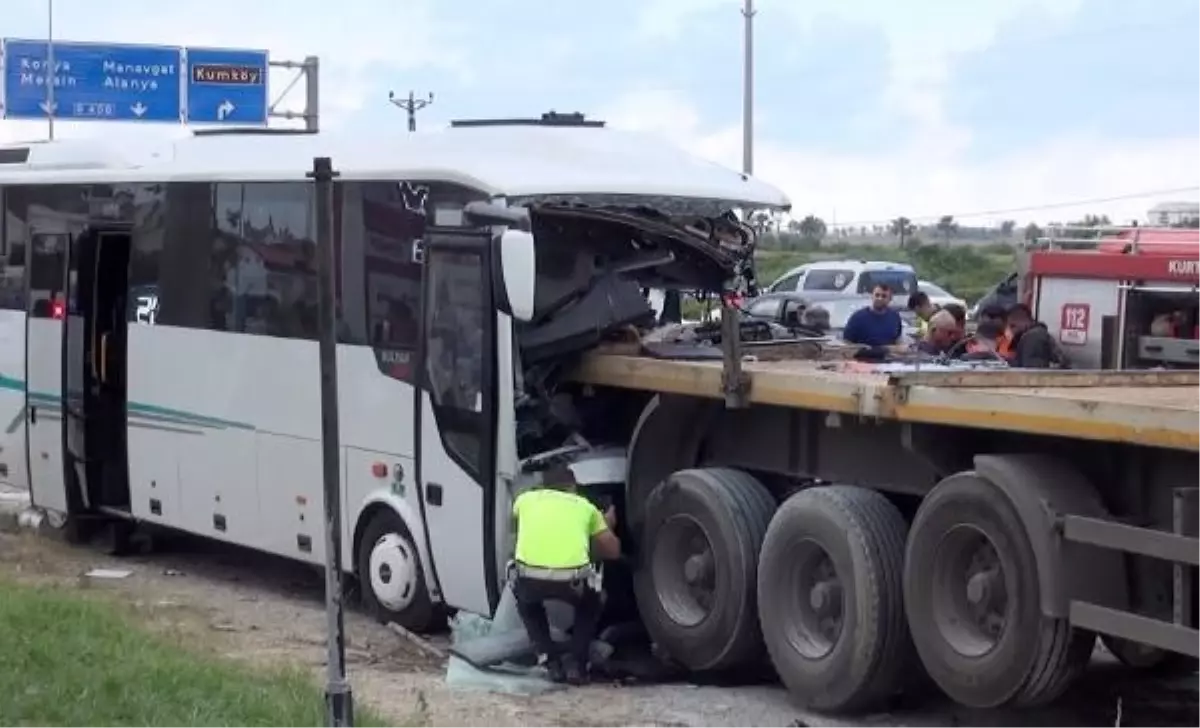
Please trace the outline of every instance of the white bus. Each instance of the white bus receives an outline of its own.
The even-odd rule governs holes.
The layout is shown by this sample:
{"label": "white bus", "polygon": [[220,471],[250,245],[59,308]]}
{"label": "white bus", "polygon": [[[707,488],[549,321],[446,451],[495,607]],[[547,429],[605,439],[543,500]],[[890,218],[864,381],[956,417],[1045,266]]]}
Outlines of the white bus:
{"label": "white bus", "polygon": [[[382,616],[418,630],[435,625],[443,605],[489,615],[497,605],[510,541],[509,504],[525,458],[566,445],[598,481],[623,479],[623,450],[591,446],[553,409],[551,381],[557,363],[650,309],[623,276],[638,270],[645,285],[723,283],[730,251],[721,244],[705,248],[696,232],[730,225],[730,209],[784,209],[789,201],[773,187],[642,137],[605,129],[498,126],[348,139],[249,132],[199,135],[142,148],[114,148],[103,141],[18,144],[0,148],[4,281],[0,327],[0,479],[29,489],[36,512],[81,534],[89,523],[116,530],[137,522],[177,529],[317,564],[324,561],[315,257],[313,157],[329,156],[340,175],[334,184],[334,244],[337,252],[338,364],[345,570],[359,577],[365,601]],[[518,238],[469,211],[472,203],[528,210],[533,233]],[[555,312],[583,310],[589,295],[606,296],[603,325]],[[521,321],[514,321],[515,300],[529,300]]]}

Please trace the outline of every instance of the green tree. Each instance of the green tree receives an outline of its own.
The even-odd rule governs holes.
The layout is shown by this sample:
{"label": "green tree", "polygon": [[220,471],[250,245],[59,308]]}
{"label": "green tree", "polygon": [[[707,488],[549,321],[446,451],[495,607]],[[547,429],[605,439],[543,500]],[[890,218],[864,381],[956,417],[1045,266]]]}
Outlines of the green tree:
{"label": "green tree", "polygon": [[1035,222],[1030,222],[1025,226],[1023,234],[1024,240],[1028,242],[1032,242],[1043,236],[1043,231]]}
{"label": "green tree", "polygon": [[1082,219],[1067,223],[1068,230],[1064,236],[1068,238],[1085,239],[1093,239],[1101,236],[1102,232],[1099,228],[1111,226],[1111,221],[1107,215],[1101,215],[1087,214]]}
{"label": "green tree", "polygon": [[951,238],[957,234],[959,227],[957,223],[952,215],[944,215],[939,220],[936,226],[936,230],[943,238],[944,242],[948,244]]}
{"label": "green tree", "polygon": [[1016,226],[1016,221],[1012,220],[1005,220],[1001,222],[1000,229],[1001,235],[1006,238],[1011,237]]}
{"label": "green tree", "polygon": [[819,242],[826,236],[827,230],[826,223],[820,218],[813,215],[808,215],[799,222],[799,231],[802,237],[807,240]]}
{"label": "green tree", "polygon": [[773,222],[770,213],[763,211],[757,211],[750,216],[748,223],[753,229],[761,235],[767,232],[772,226]]}
{"label": "green tree", "polygon": [[899,238],[899,244],[902,249],[908,249],[908,240],[915,234],[916,228],[910,219],[901,215],[890,222],[889,229],[891,233]]}

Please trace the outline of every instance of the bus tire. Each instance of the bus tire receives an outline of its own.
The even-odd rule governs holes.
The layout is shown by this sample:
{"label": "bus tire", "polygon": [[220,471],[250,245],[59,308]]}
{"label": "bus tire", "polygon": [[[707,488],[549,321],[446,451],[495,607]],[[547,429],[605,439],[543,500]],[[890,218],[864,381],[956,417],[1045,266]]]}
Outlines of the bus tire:
{"label": "bus tire", "polygon": [[1095,634],[1072,628],[1067,619],[1046,616],[1042,610],[1038,568],[1026,526],[1003,491],[972,471],[947,477],[926,496],[912,524],[905,555],[904,593],[907,618],[917,652],[932,679],[952,700],[972,708],[1045,705],[1059,696],[1086,665],[1095,644]]}
{"label": "bus tire", "polygon": [[429,632],[444,624],[444,615],[438,605],[433,602],[426,583],[418,551],[403,521],[392,509],[384,507],[373,515],[363,531],[356,556],[357,571],[364,607],[382,623],[394,622],[414,632]]}
{"label": "bus tire", "polygon": [[804,489],[784,502],[772,519],[763,545],[758,576],[758,597],[760,621],[771,661],[795,701],[811,709],[857,713],[902,691],[906,665],[913,663],[902,603],[902,562],[907,524],[899,511],[881,493],[853,486],[825,486]]}
{"label": "bus tire", "polygon": [[764,650],[757,621],[756,580],[758,553],[776,503],[768,490],[752,475],[728,468],[698,468],[675,472],[653,489],[646,500],[634,586],[639,610],[650,638],[669,658],[692,671],[718,673],[758,662]]}

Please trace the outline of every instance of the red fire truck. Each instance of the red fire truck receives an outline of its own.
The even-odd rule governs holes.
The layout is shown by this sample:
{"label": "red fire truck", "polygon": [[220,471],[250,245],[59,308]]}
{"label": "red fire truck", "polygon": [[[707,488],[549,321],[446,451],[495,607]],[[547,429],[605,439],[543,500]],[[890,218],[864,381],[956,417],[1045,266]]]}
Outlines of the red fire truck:
{"label": "red fire truck", "polygon": [[1057,228],[1023,252],[1019,261],[1018,293],[1064,348],[1075,367],[1113,369],[1196,368],[1200,360],[1198,297],[1200,290],[1200,229],[1132,228],[1102,228],[1099,237],[1085,238],[1096,233],[1096,228]]}

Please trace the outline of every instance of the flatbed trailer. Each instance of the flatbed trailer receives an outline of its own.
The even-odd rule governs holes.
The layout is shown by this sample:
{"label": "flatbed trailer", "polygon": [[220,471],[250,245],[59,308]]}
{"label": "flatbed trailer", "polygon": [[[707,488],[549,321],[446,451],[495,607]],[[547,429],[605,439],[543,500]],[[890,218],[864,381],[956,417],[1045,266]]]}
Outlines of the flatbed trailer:
{"label": "flatbed trailer", "polygon": [[[807,409],[904,422],[947,425],[1133,444],[1200,452],[1200,373],[1193,371],[1088,371],[1084,370],[926,371],[881,372],[840,368],[837,363],[781,360],[743,362],[749,403]],[[587,355],[573,377],[580,383],[721,400],[726,395],[721,361],[674,360],[600,351]]]}
{"label": "flatbed trailer", "polygon": [[[1123,663],[1140,668],[1195,670],[1200,651],[1196,588],[1200,543],[1197,539],[1200,376],[1194,371],[1029,370],[861,363],[830,342],[740,344],[703,353],[686,345],[655,348],[641,340],[605,343],[583,356],[568,376],[581,396],[607,402],[631,397],[640,414],[628,440],[625,527],[639,553],[634,584],[638,607],[650,634],[676,660],[699,671],[741,667],[762,644],[778,674],[796,697],[812,708],[848,711],[866,707],[913,684],[909,677],[924,672],[955,701],[977,708],[1043,704],[1055,699],[1087,664],[1098,637]],[[705,619],[692,605],[697,588],[704,593]]]}

